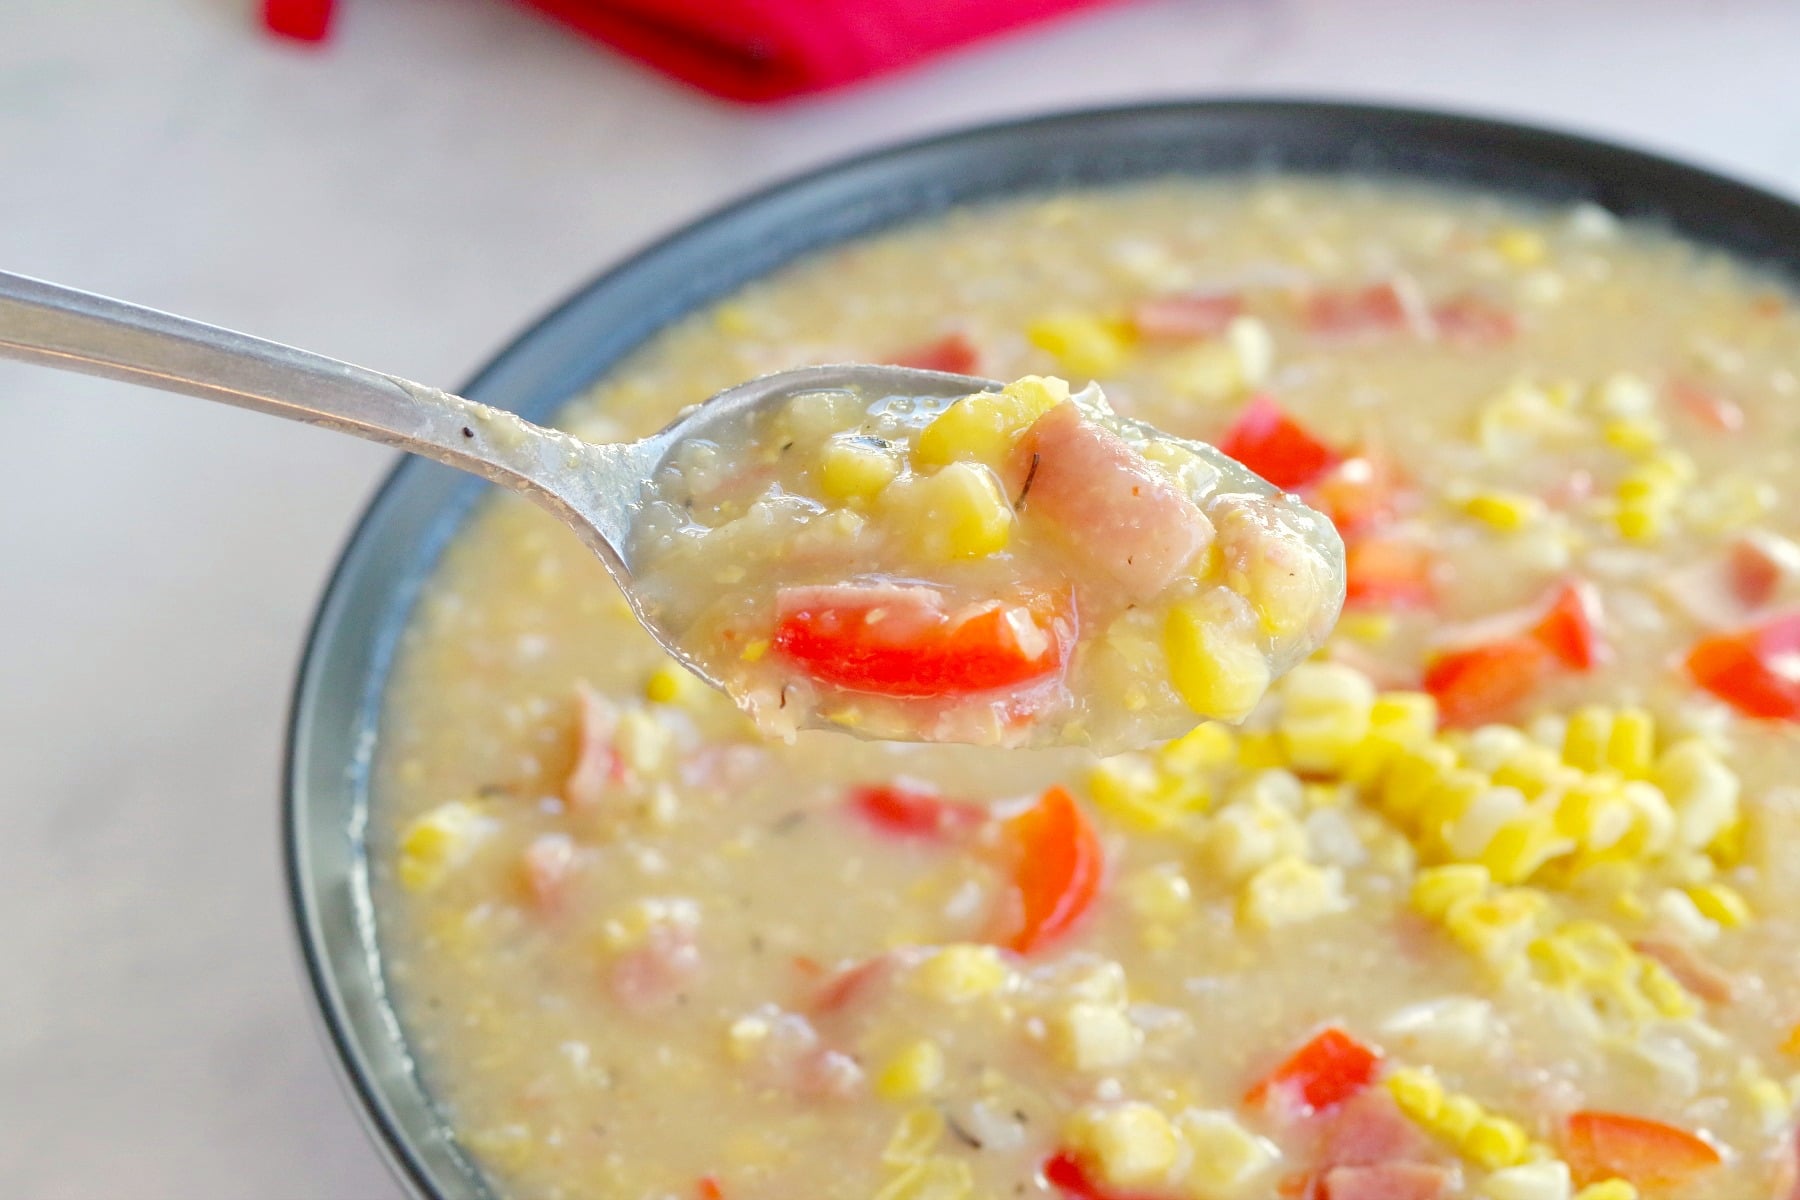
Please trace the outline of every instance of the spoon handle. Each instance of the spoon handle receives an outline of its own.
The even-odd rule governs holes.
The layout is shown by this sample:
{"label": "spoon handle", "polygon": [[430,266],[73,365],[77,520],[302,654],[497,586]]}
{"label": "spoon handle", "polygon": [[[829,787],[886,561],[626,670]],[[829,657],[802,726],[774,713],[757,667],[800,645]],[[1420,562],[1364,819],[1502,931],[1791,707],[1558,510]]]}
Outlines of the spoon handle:
{"label": "spoon handle", "polygon": [[614,494],[614,483],[643,476],[632,444],[595,445],[528,423],[513,414],[393,376],[178,316],[0,271],[0,356],[190,395],[337,430],[416,453],[525,493],[574,526],[616,573],[625,570],[618,546],[632,497]]}

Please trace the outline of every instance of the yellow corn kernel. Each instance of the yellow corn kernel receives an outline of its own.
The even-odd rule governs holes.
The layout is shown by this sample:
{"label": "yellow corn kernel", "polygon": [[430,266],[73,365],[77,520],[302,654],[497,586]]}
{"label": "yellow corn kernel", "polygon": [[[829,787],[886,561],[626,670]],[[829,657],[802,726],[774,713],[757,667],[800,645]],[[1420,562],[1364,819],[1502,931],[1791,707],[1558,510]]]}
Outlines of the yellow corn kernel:
{"label": "yellow corn kernel", "polygon": [[1282,767],[1286,764],[1280,748],[1279,739],[1274,733],[1265,731],[1240,733],[1237,737],[1237,766],[1245,772]]}
{"label": "yellow corn kernel", "polygon": [[1225,806],[1207,824],[1199,839],[1199,854],[1208,875],[1230,883],[1236,883],[1277,859],[1303,854],[1307,846],[1307,836],[1303,827],[1289,810],[1264,795]]}
{"label": "yellow corn kernel", "polygon": [[1456,1145],[1461,1145],[1477,1125],[1486,1115],[1480,1104],[1467,1095],[1451,1094],[1446,1097],[1437,1114],[1426,1126],[1435,1134]]}
{"label": "yellow corn kernel", "polygon": [[945,1060],[941,1048],[931,1039],[918,1039],[903,1046],[890,1057],[875,1077],[874,1088],[878,1095],[887,1100],[896,1101],[929,1095],[942,1085],[945,1075]]}
{"label": "yellow corn kernel", "polygon": [[1571,1173],[1567,1164],[1553,1159],[1540,1159],[1500,1168],[1481,1182],[1479,1194],[1482,1200],[1570,1200],[1572,1189]]}
{"label": "yellow corn kernel", "polygon": [[1121,884],[1122,893],[1128,905],[1139,918],[1164,922],[1180,921],[1192,911],[1193,891],[1188,879],[1174,863],[1164,863],[1143,868],[1126,877]]}
{"label": "yellow corn kernel", "polygon": [[1385,1086],[1403,1113],[1416,1123],[1430,1128],[1439,1118],[1446,1099],[1445,1089],[1436,1076],[1428,1070],[1403,1068],[1392,1071],[1385,1079]]}
{"label": "yellow corn kernel", "polygon": [[[1102,760],[1088,776],[1089,792],[1097,807],[1129,828],[1142,832],[1158,832],[1169,828],[1205,804],[1207,794],[1196,789],[1171,788],[1164,776],[1151,762],[1138,755],[1126,754]],[[1188,797],[1196,801],[1192,809],[1178,801]]]}
{"label": "yellow corn kernel", "polygon": [[1052,1053],[1062,1065],[1076,1070],[1091,1071],[1121,1067],[1136,1057],[1142,1044],[1142,1033],[1123,1009],[1111,1004],[1082,1002],[1071,1005],[1057,1015],[1048,1023],[1049,1045]]}
{"label": "yellow corn kernel", "polygon": [[1573,848],[1572,843],[1556,834],[1552,820],[1547,814],[1527,813],[1502,824],[1479,857],[1498,883],[1516,884],[1527,881],[1546,863]]}
{"label": "yellow corn kernel", "polygon": [[1486,491],[1473,494],[1463,503],[1463,510],[1468,516],[1502,532],[1516,532],[1540,521],[1547,515],[1547,507],[1542,500],[1529,494],[1501,491]]}
{"label": "yellow corn kernel", "polygon": [[1367,677],[1349,667],[1336,663],[1312,662],[1297,665],[1280,683],[1281,708],[1276,727],[1288,760],[1297,771],[1315,774],[1336,772],[1350,752],[1368,736],[1376,693]]}
{"label": "yellow corn kernel", "polygon": [[1342,871],[1336,867],[1319,867],[1291,855],[1277,860],[1257,871],[1245,884],[1239,904],[1240,919],[1252,927],[1264,929],[1310,920],[1346,908],[1348,903],[1343,891]]}
{"label": "yellow corn kernel", "polygon": [[1703,915],[1725,928],[1739,928],[1751,919],[1752,913],[1747,901],[1735,888],[1723,883],[1708,883],[1687,888],[1685,893]]}
{"label": "yellow corn kernel", "polygon": [[753,312],[746,304],[727,303],[717,307],[713,313],[714,324],[719,331],[734,336],[743,336],[753,333],[757,327]]}
{"label": "yellow corn kernel", "polygon": [[1588,1185],[1577,1192],[1574,1200],[1639,1200],[1640,1195],[1636,1187],[1626,1180],[1618,1178],[1611,1178]]}
{"label": "yellow corn kernel", "polygon": [[1134,339],[1133,328],[1128,322],[1089,315],[1072,314],[1045,317],[1031,323],[1026,330],[1028,341],[1052,355],[1061,367],[1074,377],[1091,379],[1114,375],[1123,367]]}
{"label": "yellow corn kernel", "polygon": [[1697,1001],[1662,964],[1646,957],[1641,957],[1637,991],[1650,1006],[1655,1014],[1671,1020],[1680,1020],[1696,1015],[1698,1011]]}
{"label": "yellow corn kernel", "polygon": [[1573,786],[1558,802],[1555,818],[1557,832],[1576,841],[1582,849],[1591,852],[1605,851],[1617,845],[1631,832],[1634,818],[1632,805],[1615,782],[1595,778]]}
{"label": "yellow corn kernel", "polygon": [[1564,762],[1586,771],[1598,770],[1605,765],[1607,750],[1611,736],[1613,717],[1611,710],[1598,706],[1584,706],[1571,714],[1565,729],[1562,752]]}
{"label": "yellow corn kernel", "polygon": [[973,1170],[966,1161],[939,1156],[925,1159],[906,1167],[875,1195],[875,1200],[965,1200],[972,1195],[974,1188]]}
{"label": "yellow corn kernel", "polygon": [[1189,1151],[1189,1164],[1184,1181],[1184,1200],[1224,1200],[1242,1193],[1249,1181],[1273,1165],[1278,1154],[1270,1143],[1252,1133],[1228,1113],[1208,1110],[1188,1110],[1177,1117],[1175,1122],[1180,1140]]}
{"label": "yellow corn kernel", "polygon": [[1204,723],[1185,734],[1167,743],[1157,751],[1158,763],[1171,770],[1188,773],[1226,766],[1234,761],[1236,750],[1236,738],[1228,728],[1215,723]]}
{"label": "yellow corn kernel", "polygon": [[913,451],[914,463],[925,467],[945,465],[955,461],[973,461],[993,467],[1001,466],[1017,440],[1040,416],[1071,397],[1067,382],[1055,377],[1027,376],[996,392],[980,392],[958,400],[939,414],[920,432]]}
{"label": "yellow corn kernel", "polygon": [[771,642],[767,639],[756,639],[746,644],[740,655],[741,660],[748,663],[754,663],[760,661],[771,647]]}
{"label": "yellow corn kernel", "polygon": [[1438,715],[1435,698],[1425,692],[1391,691],[1378,694],[1369,709],[1371,733],[1379,735],[1400,746],[1412,747],[1424,744],[1436,731]]}
{"label": "yellow corn kernel", "polygon": [[1626,708],[1618,711],[1614,716],[1605,751],[1605,765],[1629,779],[1640,779],[1648,775],[1653,761],[1655,734],[1654,718],[1647,711],[1637,708]]}
{"label": "yellow corn kernel", "polygon": [[399,838],[397,876],[406,890],[421,891],[438,885],[449,872],[468,860],[477,844],[493,831],[494,822],[474,804],[466,801],[453,801],[431,809],[408,823]]}
{"label": "yellow corn kernel", "polygon": [[1491,1115],[1480,1119],[1458,1145],[1464,1156],[1489,1171],[1525,1163],[1531,1142],[1525,1130],[1513,1120]]}
{"label": "yellow corn kernel", "polygon": [[1620,505],[1614,516],[1615,525],[1621,537],[1632,542],[1654,542],[1661,538],[1666,528],[1666,507],[1661,505],[1654,505],[1643,502],[1631,502]]}
{"label": "yellow corn kernel", "polygon": [[837,502],[866,501],[873,498],[899,475],[902,463],[897,451],[870,439],[840,436],[830,439],[821,450],[818,483],[821,491],[827,498]]}
{"label": "yellow corn kernel", "polygon": [[1397,627],[1397,620],[1392,613],[1372,611],[1347,612],[1340,616],[1335,632],[1348,639],[1371,646],[1384,644],[1391,639]]}
{"label": "yellow corn kernel", "polygon": [[1456,754],[1451,748],[1440,743],[1429,742],[1414,749],[1405,750],[1395,757],[1382,778],[1381,787],[1382,808],[1390,817],[1402,822],[1414,820],[1442,779],[1455,768]]}
{"label": "yellow corn kernel", "polygon": [[1140,1187],[1161,1182],[1176,1164],[1181,1148],[1175,1129],[1157,1108],[1139,1101],[1111,1105],[1089,1105],[1077,1111],[1063,1129],[1065,1142],[1085,1165],[1093,1169],[1105,1184],[1122,1188]]}
{"label": "yellow corn kernel", "polygon": [[968,943],[955,943],[941,948],[918,965],[913,978],[915,988],[933,998],[953,1003],[971,1000],[999,991],[1009,983],[1011,971],[993,947]]}
{"label": "yellow corn kernel", "polygon": [[897,480],[883,492],[883,507],[895,524],[904,529],[924,555],[941,561],[988,556],[1006,548],[1014,521],[1013,513],[992,470],[980,464],[960,461],[949,464],[930,476],[913,476]]}
{"label": "yellow corn kernel", "polygon": [[1473,863],[1459,863],[1428,868],[1420,872],[1413,885],[1410,901],[1415,910],[1428,917],[1441,920],[1456,901],[1485,894],[1493,884],[1492,876],[1484,865]]}
{"label": "yellow corn kernel", "polygon": [[1469,952],[1496,966],[1506,966],[1528,943],[1546,902],[1542,894],[1529,889],[1515,888],[1485,896],[1466,897],[1453,901],[1442,920],[1446,931]]}
{"label": "yellow corn kernel", "polygon": [[1477,771],[1465,768],[1454,768],[1440,777],[1427,793],[1415,816],[1423,841],[1421,848],[1448,849],[1447,839],[1455,823],[1487,796],[1495,791],[1486,776]]}
{"label": "yellow corn kernel", "polygon": [[693,674],[675,663],[664,663],[653,671],[646,681],[644,691],[646,698],[654,703],[673,704],[692,702],[703,694],[706,689]]}
{"label": "yellow corn kernel", "polygon": [[1765,1072],[1752,1059],[1746,1059],[1740,1066],[1736,1082],[1746,1104],[1755,1115],[1765,1134],[1776,1134],[1784,1128],[1792,1116],[1795,1101],[1788,1088]]}
{"label": "yellow corn kernel", "polygon": [[1565,787],[1580,778],[1575,769],[1566,765],[1557,751],[1548,746],[1533,742],[1528,743],[1506,757],[1492,772],[1494,785],[1514,788],[1528,799],[1535,799],[1553,788]]}
{"label": "yellow corn kernel", "polygon": [[1666,748],[1657,761],[1651,777],[1668,799],[1676,814],[1676,837],[1683,846],[1698,850],[1713,847],[1724,833],[1739,823],[1739,778],[1706,743],[1698,739],[1686,739]]}
{"label": "yellow corn kernel", "polygon": [[946,1128],[945,1119],[936,1107],[922,1106],[910,1110],[902,1117],[881,1156],[882,1163],[891,1166],[904,1166],[923,1161],[940,1140]]}
{"label": "yellow corn kernel", "polygon": [[1652,416],[1615,418],[1607,422],[1603,429],[1603,436],[1609,445],[1629,454],[1645,454],[1658,448],[1666,438],[1666,429],[1661,422]]}
{"label": "yellow corn kernel", "polygon": [[1514,267],[1525,268],[1541,265],[1548,257],[1548,248],[1544,237],[1536,231],[1518,227],[1513,227],[1501,231],[1495,235],[1492,246],[1503,260]]}
{"label": "yellow corn kernel", "polygon": [[1171,681],[1184,702],[1198,715],[1221,720],[1238,720],[1248,714],[1266,692],[1270,681],[1270,666],[1250,633],[1245,602],[1230,591],[1215,589],[1198,598],[1172,606],[1166,619],[1164,641]]}

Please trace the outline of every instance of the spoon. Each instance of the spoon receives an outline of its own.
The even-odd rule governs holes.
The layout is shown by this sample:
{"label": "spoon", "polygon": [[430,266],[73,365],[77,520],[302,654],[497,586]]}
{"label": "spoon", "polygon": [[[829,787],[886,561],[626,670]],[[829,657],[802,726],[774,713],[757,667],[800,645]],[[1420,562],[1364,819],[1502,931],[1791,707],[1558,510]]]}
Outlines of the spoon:
{"label": "spoon", "polygon": [[670,654],[710,685],[726,690],[651,618],[633,584],[630,529],[643,488],[678,445],[736,425],[757,409],[779,407],[799,393],[851,389],[865,395],[951,399],[1003,386],[994,381],[928,370],[859,364],[815,366],[775,373],[734,386],[687,410],[660,432],[635,442],[595,444],[531,423],[509,412],[403,379],[208,324],[0,271],[0,357],[160,388],[337,430],[424,456],[521,492],[576,531],[618,583],[640,622]]}

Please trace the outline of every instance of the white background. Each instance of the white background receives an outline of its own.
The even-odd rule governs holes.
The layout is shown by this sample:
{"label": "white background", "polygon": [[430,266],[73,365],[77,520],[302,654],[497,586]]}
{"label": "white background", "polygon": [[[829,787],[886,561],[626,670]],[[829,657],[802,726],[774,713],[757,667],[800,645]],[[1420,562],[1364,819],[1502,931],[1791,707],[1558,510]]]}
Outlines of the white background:
{"label": "white background", "polygon": [[[335,42],[315,52],[255,37],[245,0],[0,0],[0,266],[182,312],[446,386],[460,382],[526,321],[629,248],[742,190],[853,149],[975,120],[1086,102],[1214,93],[1305,93],[1443,104],[1574,127],[1664,150],[1800,193],[1800,5],[1781,0],[1143,0],[1044,28],[848,94],[768,110],[725,106],[652,77],[499,0],[345,0]],[[323,575],[390,456],[353,440],[180,398],[0,363],[0,1194],[16,1200],[386,1200],[396,1195],[335,1084],[298,975],[277,869],[277,771],[289,679]]]}

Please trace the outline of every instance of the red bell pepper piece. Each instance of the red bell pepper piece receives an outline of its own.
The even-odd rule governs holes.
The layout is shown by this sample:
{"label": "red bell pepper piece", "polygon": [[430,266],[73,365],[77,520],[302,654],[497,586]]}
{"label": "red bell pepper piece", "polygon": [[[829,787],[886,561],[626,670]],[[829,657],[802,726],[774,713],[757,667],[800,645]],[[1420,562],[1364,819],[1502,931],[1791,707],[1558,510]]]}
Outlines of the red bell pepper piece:
{"label": "red bell pepper piece", "polygon": [[1564,1154],[1578,1184],[1583,1185],[1618,1176],[1643,1189],[1655,1190],[1681,1187],[1722,1162],[1721,1154],[1708,1142],[1680,1128],[1651,1119],[1606,1112],[1582,1111],[1570,1116],[1565,1127]]}
{"label": "red bell pepper piece", "polygon": [[1057,1189],[1066,1200],[1154,1200],[1144,1194],[1123,1192],[1107,1187],[1093,1177],[1079,1159],[1071,1151],[1059,1150],[1041,1168],[1045,1181]]}
{"label": "red bell pepper piece", "polygon": [[1747,629],[1706,637],[1692,648],[1686,660],[1687,670],[1699,685],[1747,716],[1800,722],[1800,611],[1785,612]]}
{"label": "red bell pepper piece", "polygon": [[701,1177],[696,1183],[696,1193],[699,1200],[724,1200],[725,1193],[716,1176],[709,1174]]}
{"label": "red bell pepper piece", "polygon": [[1363,534],[1391,520],[1399,509],[1406,491],[1389,461],[1376,453],[1360,452],[1344,459],[1306,486],[1303,493],[1309,505],[1327,515],[1342,537],[1349,538]]}
{"label": "red bell pepper piece", "polygon": [[[891,971],[892,963],[887,955],[879,955],[845,968],[823,982],[811,999],[810,1008],[815,1015],[827,1015],[853,1006],[885,979]],[[810,977],[823,969],[809,959],[812,969],[801,971]]]}
{"label": "red bell pepper piece", "polygon": [[1599,633],[1601,613],[1598,596],[1591,585],[1582,580],[1566,580],[1554,590],[1543,616],[1531,629],[1531,635],[1563,665],[1571,670],[1586,671],[1597,665],[1605,655],[1606,649]]}
{"label": "red bell pepper piece", "polygon": [[322,42],[328,34],[334,7],[334,0],[263,0],[262,13],[263,24],[270,32],[299,41]]}
{"label": "red bell pepper piece", "polygon": [[1436,699],[1443,724],[1457,728],[1477,725],[1507,716],[1548,677],[1556,658],[1537,638],[1522,636],[1440,652],[1427,665],[1422,686]]}
{"label": "red bell pepper piece", "polygon": [[1360,1042],[1339,1027],[1326,1027],[1248,1091],[1245,1104],[1261,1107],[1274,1102],[1297,1117],[1333,1108],[1368,1087],[1378,1075],[1382,1059],[1380,1052]]}
{"label": "red bell pepper piece", "polygon": [[938,840],[981,823],[986,818],[986,810],[978,805],[948,800],[933,791],[903,784],[857,786],[850,791],[850,807],[856,815],[880,832],[894,837]]}
{"label": "red bell pepper piece", "polygon": [[1283,490],[1296,490],[1313,481],[1339,461],[1339,455],[1289,416],[1269,396],[1260,394],[1252,398],[1218,442],[1218,449]]}
{"label": "red bell pepper piece", "polygon": [[1346,549],[1346,606],[1356,608],[1410,609],[1431,607],[1437,598],[1433,574],[1435,557],[1428,548],[1416,542],[1395,538],[1374,537],[1350,543]]}
{"label": "red bell pepper piece", "polygon": [[1063,787],[1048,788],[1035,805],[1004,822],[1004,841],[1013,853],[1008,927],[999,941],[1020,954],[1029,954],[1064,937],[1087,915],[1097,898],[1104,873],[1104,853],[1097,833],[1079,804]]}
{"label": "red bell pepper piece", "polygon": [[952,332],[933,342],[913,347],[893,356],[889,361],[895,366],[967,375],[975,374],[980,360],[979,350],[970,339],[960,332]]}
{"label": "red bell pepper piece", "polygon": [[1027,604],[981,603],[950,614],[939,596],[928,588],[875,585],[785,589],[778,599],[780,614],[772,643],[777,651],[816,680],[846,689],[904,698],[956,696],[1020,686],[1053,676],[1061,668],[1066,652],[1067,622],[1059,619],[1050,600],[1040,597]]}

